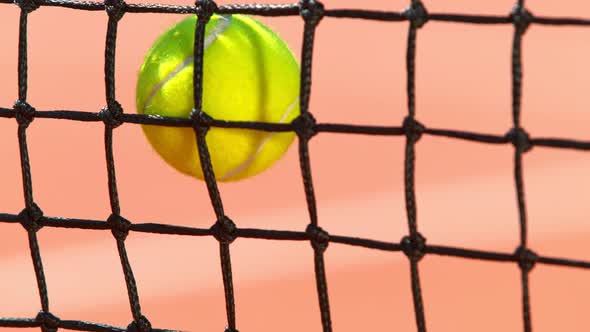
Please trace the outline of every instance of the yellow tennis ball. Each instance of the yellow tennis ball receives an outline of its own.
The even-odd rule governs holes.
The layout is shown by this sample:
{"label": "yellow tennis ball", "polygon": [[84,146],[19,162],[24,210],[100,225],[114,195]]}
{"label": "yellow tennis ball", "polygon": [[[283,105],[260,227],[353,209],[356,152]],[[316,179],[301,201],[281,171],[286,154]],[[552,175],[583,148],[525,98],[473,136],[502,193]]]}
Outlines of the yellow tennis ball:
{"label": "yellow tennis ball", "polygon": [[[209,116],[220,120],[289,123],[299,115],[299,64],[285,42],[267,27],[252,18],[241,15],[213,15],[206,26],[204,50],[203,81],[203,109]],[[139,72],[136,93],[137,112],[141,114],[188,118],[193,108],[193,56],[195,29],[197,17],[193,15],[179,22],[159,37],[147,54]],[[262,172],[283,156],[296,136],[293,132],[275,133],[244,129],[211,127],[206,138],[215,175],[219,181],[239,180]],[[203,176],[193,128],[188,128],[144,125],[143,130],[154,149],[169,164],[181,172],[203,180]]]}

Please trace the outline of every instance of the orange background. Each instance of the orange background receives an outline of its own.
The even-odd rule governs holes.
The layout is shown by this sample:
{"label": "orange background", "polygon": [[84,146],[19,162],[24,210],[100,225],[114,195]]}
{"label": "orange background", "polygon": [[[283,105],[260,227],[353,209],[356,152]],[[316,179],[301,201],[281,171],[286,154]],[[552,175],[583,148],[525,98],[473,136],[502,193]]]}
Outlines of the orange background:
{"label": "orange background", "polygon": [[[417,144],[416,179],[419,228],[429,243],[512,253],[518,244],[518,220],[513,177],[512,145],[494,146],[426,136]],[[417,63],[417,119],[429,127],[503,134],[511,127],[510,53],[513,29],[510,25],[485,26],[429,22],[418,32]],[[405,66],[407,24],[325,18],[318,27],[315,45],[311,110],[319,122],[400,125],[406,113]],[[407,232],[403,190],[404,138],[330,134],[320,134],[310,142],[312,167],[318,202],[320,225],[331,233],[398,242]],[[226,324],[217,242],[213,238],[154,235],[131,233],[126,242],[144,313],[154,327],[198,331],[221,331]],[[29,15],[29,103],[40,110],[68,109],[96,112],[105,104],[103,63],[107,13],[43,7]],[[231,246],[238,327],[240,331],[321,331],[313,269],[312,249],[308,243],[237,239]],[[588,87],[590,83],[588,28],[531,26],[524,36],[523,125],[533,137],[561,137],[590,141]],[[36,119],[28,129],[34,196],[45,215],[105,220],[110,214],[103,141],[104,124]],[[125,327],[132,320],[115,242],[110,232],[43,228],[38,234],[47,279],[51,311],[62,319],[79,319]],[[522,331],[520,276],[516,264],[486,262],[430,255],[421,260],[420,270],[428,331]],[[524,173],[529,222],[530,248],[543,255],[590,260],[588,241],[590,226],[590,153],[536,147],[524,157]],[[392,330],[415,331],[407,258],[401,254],[331,244],[325,255],[334,331]],[[114,147],[122,215],[132,221],[208,227],[215,221],[204,183],[176,173],[154,154],[137,125],[125,124],[115,130]],[[296,149],[293,145],[286,157],[265,173],[249,181],[219,185],[227,214],[241,227],[301,230],[309,223]],[[589,324],[590,288],[588,271],[539,265],[530,273],[532,318],[535,331],[587,331]],[[0,223],[0,317],[33,317],[41,310],[25,232],[19,225]],[[154,39],[182,16],[158,14],[126,14],[120,22],[116,58],[117,97],[127,113],[135,113],[134,89],[138,67]],[[15,119],[0,119],[0,212],[17,213],[24,209]],[[17,98],[18,7],[2,4],[0,12],[0,106],[9,108]],[[513,0],[448,1],[423,1],[429,12],[443,12],[506,15],[512,8]],[[536,15],[590,17],[588,1],[528,1],[527,7]],[[300,17],[259,18],[278,32],[299,56],[303,22]],[[409,2],[404,0],[326,1],[326,8],[363,8],[402,11]]]}

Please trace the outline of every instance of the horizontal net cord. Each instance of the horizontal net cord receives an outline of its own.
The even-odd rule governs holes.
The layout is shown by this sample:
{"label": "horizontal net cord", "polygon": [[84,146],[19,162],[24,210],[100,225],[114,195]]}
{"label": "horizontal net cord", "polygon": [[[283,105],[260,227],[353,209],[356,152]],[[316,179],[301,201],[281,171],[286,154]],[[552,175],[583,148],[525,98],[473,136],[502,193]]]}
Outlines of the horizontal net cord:
{"label": "horizontal net cord", "polygon": [[[240,14],[264,16],[298,16],[300,12],[300,6],[297,2],[293,4],[234,4],[220,5],[214,12],[218,14]],[[356,9],[331,9],[325,8],[324,13],[325,17],[358,19],[395,22],[408,21],[409,19],[403,12]],[[513,20],[510,15],[480,15],[445,13],[428,13],[428,21],[434,21],[479,24],[512,24]],[[195,14],[195,6],[158,4],[143,4],[125,3],[125,13],[149,13],[172,14]],[[106,8],[104,2],[61,0],[34,0],[36,4],[40,6],[61,7],[73,9],[92,11],[102,11]],[[559,17],[531,16],[530,23],[546,25],[563,25],[590,26],[590,19],[586,19],[571,17]],[[14,0],[0,0],[0,4],[14,4]]]}
{"label": "horizontal net cord", "polygon": [[[82,321],[70,320],[59,320],[55,322],[55,327],[64,329],[84,331],[103,332],[125,332],[129,329],[108,325]],[[33,319],[27,318],[0,318],[0,327],[30,328],[37,327],[42,327],[42,323],[39,322],[37,318]],[[183,332],[178,330],[163,329],[153,328],[152,332]]]}
{"label": "horizontal net cord", "polygon": [[[327,123],[317,123],[312,126],[311,130],[317,133],[337,133],[385,136],[406,136],[406,129],[402,126],[384,126],[362,125]],[[505,144],[510,143],[514,140],[510,132],[503,135],[486,134],[475,132],[447,129],[429,128],[422,126],[421,130],[423,135],[437,136],[490,144]],[[206,125],[210,127],[250,129],[269,132],[295,132],[298,126],[298,122],[286,123],[275,123],[240,121],[230,121],[211,119],[204,121],[197,120],[198,125]],[[194,127],[194,119],[135,114],[129,114],[123,113],[117,118],[123,123],[177,127]],[[58,119],[87,122],[102,122],[101,113],[78,111],[56,110],[54,111],[36,111],[33,117],[45,119]],[[532,146],[580,150],[590,150],[590,141],[585,141],[563,138],[537,137],[530,137],[529,142]],[[0,108],[0,118],[16,118],[16,112],[12,109]]]}
{"label": "horizontal net cord", "polygon": [[[516,253],[506,253],[431,244],[425,244],[425,253],[446,256],[502,262],[518,262],[520,258]],[[185,236],[214,236],[214,230],[205,228],[199,228],[156,223],[134,223],[129,226],[129,230],[133,232],[163,234]],[[233,232],[236,238],[262,239],[269,240],[307,241],[311,238],[308,233],[300,231],[259,229],[253,228],[236,228]],[[57,217],[47,217],[43,216],[38,222],[41,227],[77,229],[110,230],[112,226],[104,221],[87,219],[73,219]],[[402,244],[349,236],[334,235],[330,234],[328,242],[385,251],[402,251]],[[536,261],[541,264],[590,269],[590,261],[544,256],[537,256]],[[0,213],[0,223],[19,223],[21,218],[17,215]]]}

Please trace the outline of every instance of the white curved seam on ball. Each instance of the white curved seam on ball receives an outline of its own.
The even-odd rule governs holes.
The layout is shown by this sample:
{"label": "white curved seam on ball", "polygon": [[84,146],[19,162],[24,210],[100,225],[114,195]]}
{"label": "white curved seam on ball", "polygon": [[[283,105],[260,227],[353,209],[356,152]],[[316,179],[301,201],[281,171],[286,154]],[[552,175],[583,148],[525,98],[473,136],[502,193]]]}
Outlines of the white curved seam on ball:
{"label": "white curved seam on ball", "polygon": [[[256,152],[241,164],[232,170],[223,175],[219,180],[224,180],[240,172],[249,166],[256,158],[261,152],[264,146],[277,132],[272,132],[267,135],[259,145]],[[279,123],[283,123],[291,113],[295,106],[299,101],[299,96],[297,96],[295,100],[288,106],[286,111],[283,115],[279,122]]]}
{"label": "white curved seam on ball", "polygon": [[[144,114],[148,106],[151,102],[157,92],[169,81],[182,70],[194,62],[194,55],[191,54],[180,64],[161,81],[153,87],[148,96],[145,103],[143,109]],[[228,28],[231,22],[231,16],[222,15],[224,16],[220,16],[218,23],[215,27],[205,38],[203,50],[205,51],[217,38],[221,34]]]}

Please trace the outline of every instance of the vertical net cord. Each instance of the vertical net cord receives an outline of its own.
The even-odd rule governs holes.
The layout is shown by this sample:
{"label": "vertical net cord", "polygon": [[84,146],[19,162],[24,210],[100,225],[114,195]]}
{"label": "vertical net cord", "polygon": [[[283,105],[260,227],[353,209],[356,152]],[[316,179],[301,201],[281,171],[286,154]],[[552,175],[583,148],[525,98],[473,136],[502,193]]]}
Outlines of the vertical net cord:
{"label": "vertical net cord", "polygon": [[[18,56],[18,96],[20,101],[26,102],[28,86],[28,70],[27,37],[28,15],[27,10],[21,7],[19,23],[19,33]],[[25,186],[25,197],[27,206],[32,203],[31,183],[23,181],[23,185]],[[23,180],[30,180],[30,173],[28,178]]]}
{"label": "vertical net cord", "polygon": [[[419,252],[424,240],[418,231],[417,222],[417,212],[415,192],[415,144],[419,137],[415,131],[417,127],[415,120],[415,68],[417,31],[419,24],[417,21],[411,20],[409,26],[407,44],[406,62],[407,76],[407,92],[408,114],[404,124],[406,128],[406,140],[404,170],[404,184],[405,200],[409,233],[407,240],[411,245],[411,252],[407,252],[410,265],[411,286],[416,324],[418,332],[426,332],[426,327],[422,296],[418,263],[424,253]],[[413,13],[422,8],[420,1],[412,1],[409,11]],[[412,126],[412,128],[407,128],[407,126]]]}
{"label": "vertical net cord", "polygon": [[[415,152],[414,136],[409,135],[406,141],[405,154],[405,169],[404,173],[405,193],[405,199],[410,236],[415,236],[418,232],[417,227],[416,208],[414,182]],[[408,113],[408,117],[411,121],[415,121],[415,68],[416,46],[417,29],[414,25],[410,23],[408,33],[406,58],[407,80],[407,91]]]}
{"label": "vertical net cord", "polygon": [[193,120],[197,122],[194,127],[200,163],[204,178],[207,185],[209,195],[217,220],[214,226],[221,231],[220,235],[215,237],[218,239],[226,308],[227,324],[226,332],[237,332],[235,303],[231,263],[231,258],[229,245],[233,240],[230,233],[235,230],[235,226],[225,215],[223,205],[212,165],[209,150],[206,141],[206,137],[209,127],[207,123],[211,118],[207,116],[202,108],[203,86],[204,44],[206,26],[217,5],[210,0],[197,0],[197,23],[195,29],[193,87],[194,105]]}
{"label": "vertical net cord", "polygon": [[[520,118],[521,114],[522,86],[522,39],[526,26],[524,22],[520,21],[515,21],[512,50],[512,116],[514,132],[518,135],[522,133]],[[514,154],[514,175],[518,208],[520,235],[520,246],[518,250],[523,253],[527,253],[527,220],[523,176],[523,153],[524,148],[521,141],[517,139]],[[522,309],[524,332],[532,332],[529,286],[529,279],[530,265],[521,262],[519,265],[521,273],[522,297]],[[524,0],[519,0],[516,6],[514,13],[522,16],[524,14]]]}
{"label": "vertical net cord", "polygon": [[113,147],[113,129],[122,124],[118,120],[123,112],[120,104],[116,101],[115,74],[115,62],[118,21],[122,18],[124,11],[124,2],[106,0],[106,4],[108,16],[105,50],[105,63],[104,67],[105,77],[105,89],[107,106],[103,113],[106,117],[105,124],[105,134],[104,139],[108,181],[109,199],[112,213],[108,220],[111,225],[113,234],[115,238],[126,284],[130,307],[134,322],[129,325],[143,332],[151,331],[150,323],[142,314],[136,282],[126,250],[125,241],[128,234],[129,222],[121,217],[120,204],[118,196]]}
{"label": "vertical net cord", "polygon": [[[105,54],[105,87],[107,106],[109,112],[115,112],[113,107],[116,103],[115,86],[115,64],[116,42],[117,29],[118,25],[115,19],[109,18],[108,22],[106,39]],[[110,126],[105,126],[105,145],[107,164],[109,199],[111,208],[111,212],[116,215],[120,215],[120,208],[114,163],[114,157],[112,140],[113,138],[113,128]]]}
{"label": "vertical net cord", "polygon": [[[29,108],[30,113],[21,115],[25,117],[28,115],[30,118],[19,122],[18,129],[18,137],[25,205],[25,210],[31,219],[35,219],[35,214],[38,214],[39,209],[34,202],[32,184],[32,180],[26,133],[26,129],[32,120],[33,112],[32,108]],[[18,95],[19,99],[16,105],[22,105],[28,107],[26,103],[27,98],[28,78],[27,32],[28,22],[28,9],[21,7],[19,26],[18,70]],[[38,287],[42,311],[48,313],[49,311],[49,305],[47,285],[38,241],[36,233],[40,227],[31,225],[27,229],[30,252],[35,273]],[[31,220],[34,224],[37,220]]]}
{"label": "vertical net cord", "polygon": [[313,135],[313,127],[315,123],[309,109],[312,79],[312,66],[315,31],[321,18],[323,7],[313,0],[304,0],[300,2],[302,16],[304,20],[303,41],[301,55],[300,98],[300,118],[303,122],[303,126],[298,134],[300,170],[302,175],[310,222],[308,227],[314,252],[314,270],[323,332],[332,332],[332,326],[328,293],[328,289],[325,270],[324,253],[327,247],[327,235],[318,225],[317,207],[312,177],[309,152],[309,141]]}

